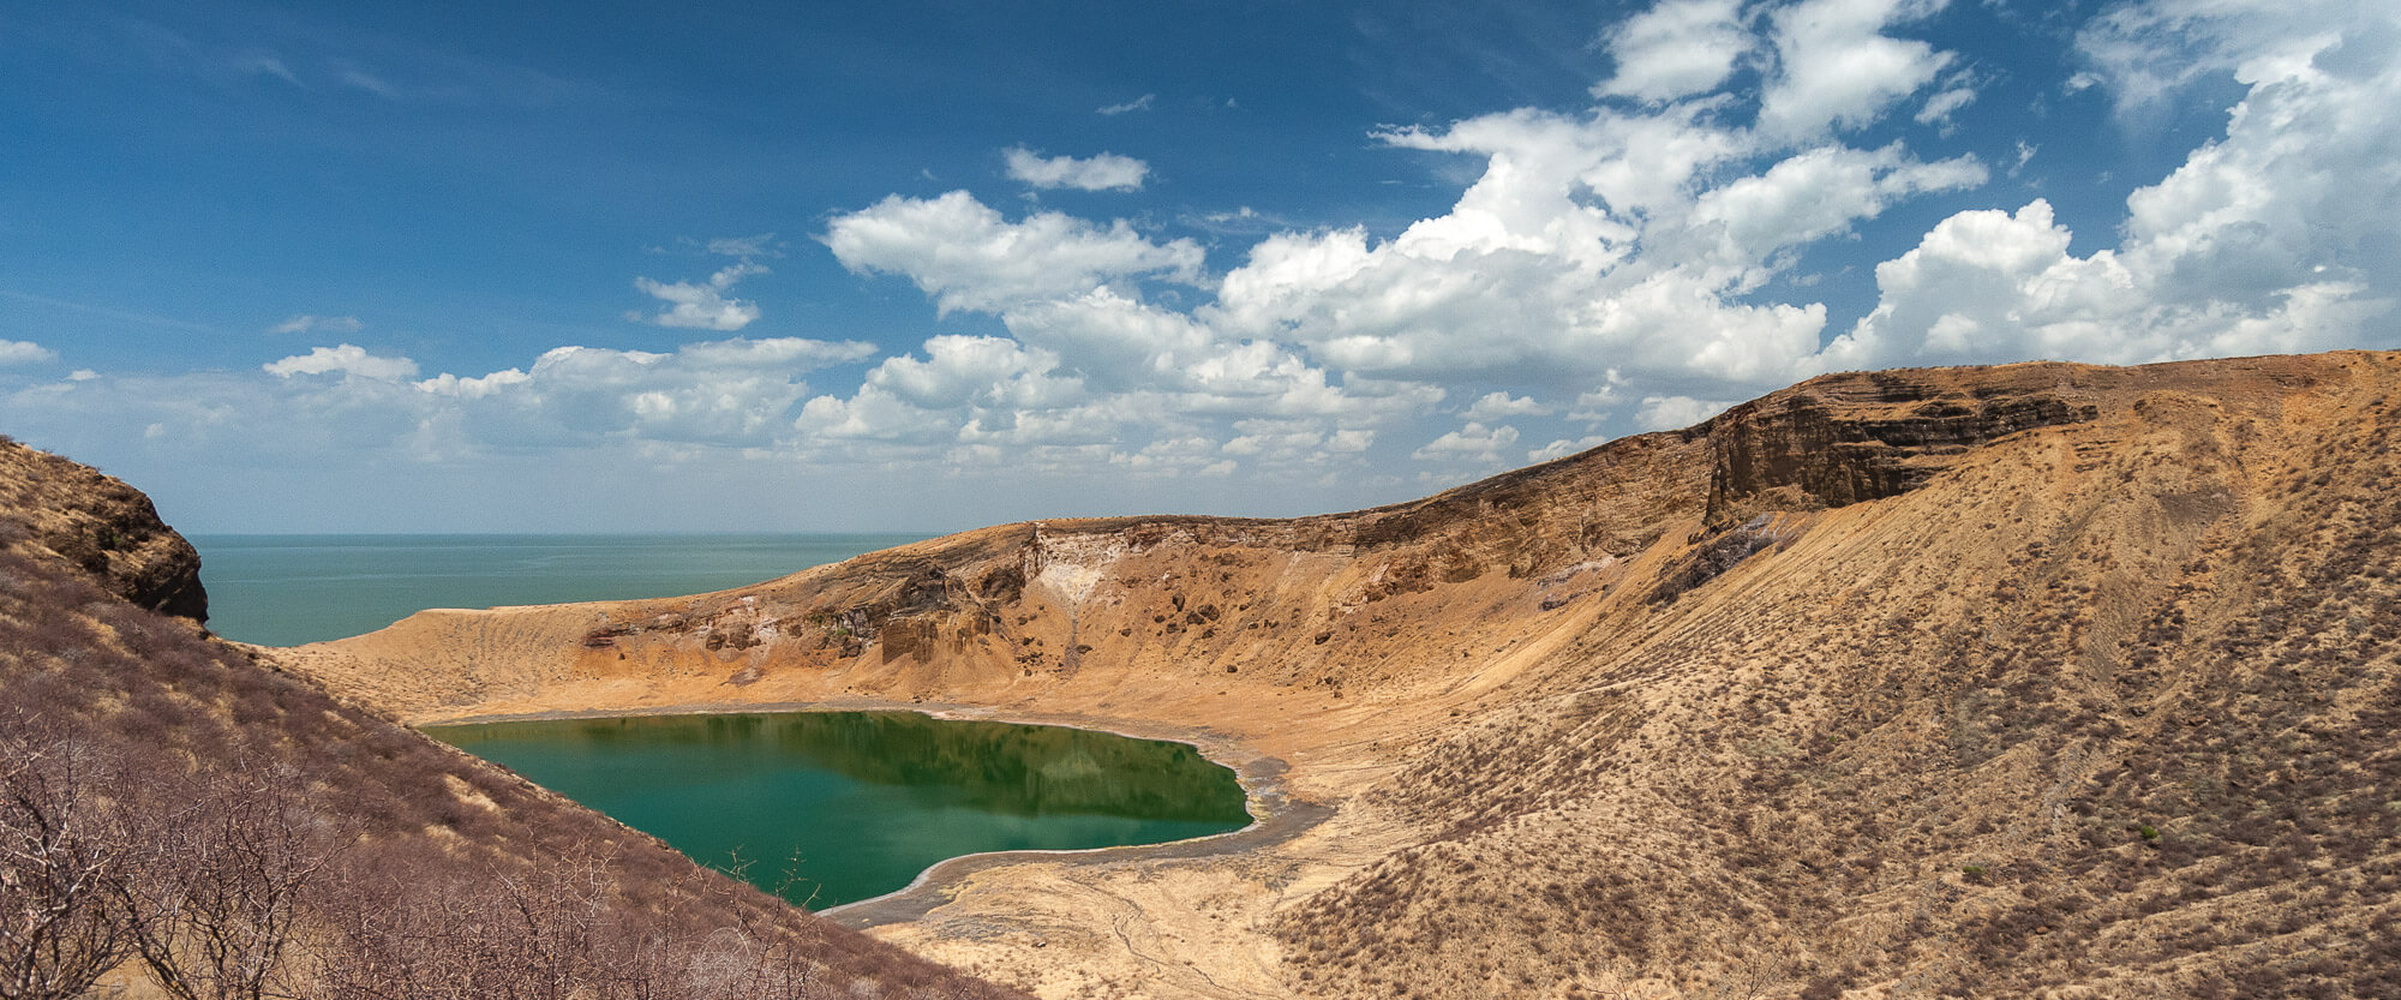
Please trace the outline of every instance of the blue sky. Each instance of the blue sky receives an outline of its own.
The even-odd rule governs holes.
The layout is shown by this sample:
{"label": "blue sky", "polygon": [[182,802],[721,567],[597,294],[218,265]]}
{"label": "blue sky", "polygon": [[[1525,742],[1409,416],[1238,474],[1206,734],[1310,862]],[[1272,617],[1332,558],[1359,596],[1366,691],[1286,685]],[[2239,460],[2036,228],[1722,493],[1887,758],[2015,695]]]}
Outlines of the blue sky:
{"label": "blue sky", "polygon": [[2401,286],[2401,14],[2376,1],[1667,0],[1659,3],[885,3],[786,5],[0,3],[0,432],[102,466],[151,492],[170,521],[191,531],[943,530],[1031,517],[1159,511],[1284,515],[1394,502],[1641,431],[1672,427],[1822,371],[2057,358],[2111,363],[2392,345]]}

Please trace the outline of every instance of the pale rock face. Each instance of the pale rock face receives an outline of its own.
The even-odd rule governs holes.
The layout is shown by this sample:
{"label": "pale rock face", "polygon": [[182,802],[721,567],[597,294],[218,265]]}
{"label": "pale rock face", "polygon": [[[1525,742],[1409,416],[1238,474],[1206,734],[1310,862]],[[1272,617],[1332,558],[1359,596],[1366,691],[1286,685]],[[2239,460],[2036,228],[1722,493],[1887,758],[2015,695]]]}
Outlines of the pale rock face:
{"label": "pale rock face", "polygon": [[1108,568],[1132,550],[1125,538],[1112,535],[1085,535],[1043,536],[1038,534],[1036,543],[1027,550],[1029,575],[1035,585],[1047,587],[1064,599],[1064,603],[1071,608],[1082,605],[1106,577]]}
{"label": "pale rock face", "polygon": [[[421,614],[382,632],[276,655],[295,670],[424,720],[551,711],[832,704],[947,711],[1189,740],[1240,761],[1277,833],[1159,856],[1011,861],[931,884],[922,898],[841,918],[955,966],[985,969],[1053,996],[1679,995],[1707,968],[1712,992],[1869,995],[1972,970],[1957,989],[1980,995],[2199,996],[2210,977],[2262,982],[2258,995],[2298,995],[2335,978],[2318,964],[2398,920],[2390,871],[2330,892],[2314,857],[2364,873],[2401,853],[2401,825],[2383,822],[2401,763],[2388,749],[2393,700],[2401,582],[2385,572],[2401,530],[2401,351],[2109,367],[2053,363],[1832,374],[1730,409],[1690,429],[1641,435],[1405,505],[1282,521],[1174,517],[1068,520],[998,526],[861,557],[736,592],[658,601]],[[2278,948],[2155,934],[2169,923],[2276,932]],[[2306,887],[2261,921],[2257,899],[2282,880]],[[2240,824],[2292,809],[2328,832]],[[790,624],[773,645],[728,649],[772,619]],[[2256,766],[2249,749],[2302,745]]]}

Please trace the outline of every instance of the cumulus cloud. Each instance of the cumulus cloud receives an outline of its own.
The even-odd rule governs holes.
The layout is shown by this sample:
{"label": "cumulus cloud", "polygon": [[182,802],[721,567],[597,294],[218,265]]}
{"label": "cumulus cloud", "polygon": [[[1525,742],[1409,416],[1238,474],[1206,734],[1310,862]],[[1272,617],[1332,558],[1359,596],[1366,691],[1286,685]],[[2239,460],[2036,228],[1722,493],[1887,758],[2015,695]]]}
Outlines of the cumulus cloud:
{"label": "cumulus cloud", "polygon": [[56,360],[58,356],[55,351],[44,347],[35,342],[0,339],[0,366],[8,366],[46,362]]}
{"label": "cumulus cloud", "polygon": [[297,314],[267,329],[270,334],[335,333],[356,333],[362,331],[366,325],[354,316],[322,316],[311,314]]}
{"label": "cumulus cloud", "polygon": [[2338,63],[2390,57],[2392,13],[2388,5],[2334,0],[2153,0],[2113,4],[2079,28],[2075,47],[2091,66],[2068,81],[2070,90],[2105,85],[2120,114],[2140,118],[2201,79],[2229,73],[2247,84],[2312,61],[2330,47],[2351,49]]}
{"label": "cumulus cloud", "polygon": [[[1944,5],[1934,0],[1666,0],[1600,36],[1615,64],[1586,109],[1518,109],[1372,134],[1387,148],[1453,156],[1472,176],[1445,208],[1405,224],[1296,224],[1252,210],[1182,222],[1223,241],[1215,274],[1201,244],[1134,223],[1035,210],[1014,218],[962,190],[924,199],[898,195],[831,217],[819,239],[853,275],[905,278],[943,315],[985,313],[880,360],[869,345],[793,339],[704,341],[664,352],[564,346],[506,370],[415,378],[415,365],[343,344],[207,383],[219,402],[167,411],[118,377],[22,389],[11,414],[101,412],[102,399],[175,436],[270,419],[439,457],[488,448],[726,449],[794,465],[919,478],[1003,469],[1016,481],[1173,480],[1178,502],[1230,473],[1280,496],[1330,482],[1354,497],[1411,464],[1435,481],[1571,454],[1628,431],[1685,427],[1757,393],[1827,369],[2061,357],[2117,362],[2384,343],[2401,270],[2391,230],[2401,197],[2401,13],[2376,5],[2244,0],[2122,2],[2083,29],[2078,85],[2108,89],[2124,109],[2209,91],[2190,84],[2208,74],[2242,88],[2223,128],[2092,232],[2075,233],[2049,200],[1991,196],[1988,163],[1935,140],[1997,75],[1911,35]],[[687,245],[737,259],[705,281],[637,284],[667,304],[647,322],[732,331],[758,318],[734,290],[775,248],[771,234]],[[1012,177],[1040,188],[1132,189],[1148,176],[1140,161],[1046,156],[1010,149]],[[1975,146],[2041,184],[2032,143],[2002,135]],[[808,374],[862,361],[838,380]]]}
{"label": "cumulus cloud", "polygon": [[686,344],[669,353],[565,345],[543,353],[528,367],[463,378],[446,373],[414,384],[423,396],[436,401],[447,418],[458,422],[461,438],[474,443],[587,443],[613,435],[651,441],[760,446],[786,437],[793,410],[809,393],[802,375],[828,366],[865,359],[875,353],[872,344],[792,338],[733,339]]}
{"label": "cumulus cloud", "polygon": [[2401,281],[2401,256],[2391,248],[2390,220],[2401,212],[2401,60],[2401,12],[2300,5],[2163,3],[2119,10],[2087,33],[2087,47],[2106,56],[2111,83],[2149,101],[2168,85],[2148,69],[2174,60],[2133,46],[2192,52],[2200,63],[2228,66],[2246,90],[2221,137],[2194,150],[2171,175],[2130,195],[2120,245],[2076,256],[2048,201],[2036,200],[2012,211],[1971,210],[1942,221],[1905,255],[1878,266],[1879,306],[1826,350],[1826,367],[2051,357],[2122,363],[2200,356],[2318,350],[2372,341],[2368,323],[2391,313]]}
{"label": "cumulus cloud", "polygon": [[645,277],[637,277],[634,282],[637,289],[668,304],[666,309],[648,316],[635,311],[627,318],[664,327],[700,329],[728,332],[739,330],[760,318],[761,312],[756,303],[727,297],[727,292],[744,277],[768,273],[765,266],[745,260],[716,271],[705,283],[682,282],[664,283]]}
{"label": "cumulus cloud", "polygon": [[1854,128],[1867,125],[1883,115],[1895,102],[1931,82],[1955,57],[1922,41],[1896,38],[1885,33],[1889,27],[1927,17],[1944,6],[1943,0],[1803,0],[1770,13],[1776,68],[1760,100],[1759,127],[1764,133],[1789,138],[1807,138],[1835,127]]}
{"label": "cumulus cloud", "polygon": [[1494,466],[1504,462],[1503,453],[1514,445],[1521,433],[1514,427],[1507,425],[1491,426],[1471,421],[1459,429],[1446,433],[1415,450],[1410,457],[1423,461],[1465,462],[1478,466]]}
{"label": "cumulus cloud", "polygon": [[1091,191],[1133,191],[1141,189],[1150,167],[1142,160],[1105,152],[1089,158],[1078,158],[1071,156],[1044,157],[1023,147],[1014,147],[1003,152],[1008,174],[1013,179],[1040,189],[1070,188]]}
{"label": "cumulus cloud", "polygon": [[1792,264],[1794,248],[1844,233],[1910,196],[1979,186],[1987,173],[1971,156],[1925,163],[1896,144],[1868,151],[1825,141],[1793,152],[1755,173],[1728,168],[1777,149],[1758,136],[1708,119],[1695,107],[1671,107],[1641,114],[1600,108],[1584,119],[1524,110],[1470,119],[1444,130],[1406,129],[1384,135],[1396,146],[1483,156],[1486,169],[1446,215],[1423,220],[1379,245],[1358,229],[1279,234],[1252,246],[1247,262],[1227,274],[1206,319],[1243,335],[1296,341],[1334,367],[1376,375],[1435,380],[1473,371],[1570,389],[1612,369],[1629,376],[1701,377],[1765,386],[1781,381],[1816,353],[1825,317],[1822,305],[1738,301]]}
{"label": "cumulus cloud", "polygon": [[1512,397],[1506,390],[1492,392],[1478,398],[1462,415],[1469,421],[1493,421],[1522,416],[1545,416],[1555,412],[1555,408],[1537,401],[1530,397]]}
{"label": "cumulus cloud", "polygon": [[447,461],[543,449],[692,447],[769,448],[791,442],[791,420],[808,394],[807,372],[866,359],[876,350],[861,342],[736,338],[687,344],[663,353],[565,345],[545,352],[526,365],[478,374],[442,373],[421,379],[411,359],[374,355],[354,345],[323,347],[261,366],[257,373],[196,373],[180,376],[116,376],[63,381],[0,397],[10,418],[54,428],[107,421],[161,426],[159,441],[207,446],[282,460],[292,455],[324,453],[347,461],[368,456]]}
{"label": "cumulus cloud", "polygon": [[1687,396],[1650,396],[1643,399],[1639,405],[1635,419],[1636,425],[1645,431],[1679,429],[1697,424],[1723,411],[1732,405],[1732,401],[1698,399]]}
{"label": "cumulus cloud", "polygon": [[1188,282],[1197,280],[1205,256],[1199,245],[1186,238],[1155,244],[1122,219],[1103,226],[1055,212],[1040,212],[1013,223],[963,190],[928,200],[891,196],[866,209],[834,217],[822,239],[844,266],[855,273],[887,273],[905,276],[936,300],[942,313],[960,309],[996,311],[1009,305],[1082,294],[1098,287],[1143,276]]}
{"label": "cumulus cloud", "polygon": [[411,378],[418,374],[417,362],[404,357],[383,357],[370,354],[363,348],[346,343],[333,347],[315,347],[306,355],[291,356],[262,365],[264,372],[288,379],[298,375],[315,375],[338,374],[385,380]]}
{"label": "cumulus cloud", "polygon": [[1752,39],[1741,23],[1738,0],[1666,0],[1622,22],[1603,37],[1616,66],[1615,75],[1592,88],[1595,97],[1623,96],[1649,101],[1667,101],[1713,91],[1734,72],[1737,61],[1752,49]]}

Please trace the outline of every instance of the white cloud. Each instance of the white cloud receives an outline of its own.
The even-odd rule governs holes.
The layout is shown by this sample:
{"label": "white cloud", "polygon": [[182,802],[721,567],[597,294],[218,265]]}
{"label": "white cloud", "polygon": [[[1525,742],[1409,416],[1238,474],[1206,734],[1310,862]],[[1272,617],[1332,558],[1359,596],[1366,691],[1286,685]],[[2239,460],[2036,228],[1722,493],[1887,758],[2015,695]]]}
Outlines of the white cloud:
{"label": "white cloud", "polygon": [[1603,384],[1600,388],[1580,393],[1567,415],[1567,419],[1589,424],[1595,424],[1607,419],[1612,409],[1621,401],[1618,390],[1623,378],[1614,368],[1603,373]]}
{"label": "white cloud", "polygon": [[1479,422],[1469,422],[1460,429],[1446,433],[1422,446],[1412,453],[1412,458],[1423,461],[1467,462],[1484,466],[1497,465],[1504,461],[1501,453],[1513,446],[1519,437],[1519,431],[1510,425],[1488,426]]}
{"label": "white cloud", "polygon": [[1555,412],[1555,408],[1541,403],[1530,397],[1512,397],[1507,391],[1494,391],[1479,398],[1464,411],[1462,416],[1469,421],[1494,421],[1523,416],[1546,416]]}
{"label": "white cloud", "polygon": [[1755,136],[1717,124],[1697,106],[1679,106],[1640,115],[1601,108],[1584,120],[1526,110],[1471,119],[1438,132],[1412,128],[1384,134],[1397,147],[1483,155],[1486,169],[1447,214],[1418,222],[1390,241],[1372,246],[1361,229],[1279,234],[1252,246],[1248,260],[1226,276],[1204,320],[1231,333],[1303,343],[1315,359],[1340,369],[1434,381],[1485,372],[1568,390],[1613,369],[1625,377],[1717,378],[1764,388],[1781,382],[1816,353],[1825,310],[1816,304],[1735,302],[1792,264],[1792,249],[1841,234],[1905,198],[1983,184],[1987,172],[1970,157],[1923,163],[1897,145],[1869,151],[1828,143],[1801,150],[1755,174],[1727,167],[1766,151]]}
{"label": "white cloud", "polygon": [[627,318],[664,327],[702,329],[726,332],[740,330],[759,318],[762,312],[755,303],[726,297],[726,293],[743,278],[769,272],[765,266],[744,260],[714,272],[705,284],[686,282],[664,283],[638,276],[633,283],[642,292],[669,304],[667,309],[646,317],[637,312],[628,314]]}
{"label": "white cloud", "polygon": [[676,356],[698,367],[734,369],[770,369],[797,372],[805,372],[832,365],[862,360],[876,353],[874,345],[859,341],[829,341],[787,337],[757,339],[737,338],[681,345]]}
{"label": "white cloud", "polygon": [[281,59],[270,55],[254,54],[234,61],[237,69],[260,75],[274,77],[294,86],[307,89],[306,85],[295,75]]}
{"label": "white cloud", "polygon": [[360,332],[366,325],[354,316],[322,316],[311,314],[296,314],[268,329],[270,334],[293,334],[321,332],[346,334]]}
{"label": "white cloud", "polygon": [[1817,147],[1782,160],[1762,174],[1737,179],[1699,197],[1691,214],[1695,229],[1715,227],[1720,236],[1715,272],[1732,287],[1746,291],[1760,286],[1771,273],[1770,259],[1777,251],[1848,231],[1853,222],[1875,218],[1891,203],[1920,193],[1973,187],[1986,182],[1987,172],[1971,155],[1929,164],[1913,161],[1896,145],[1871,152],[1839,146]]}
{"label": "white cloud", "polygon": [[1214,333],[1184,314],[1159,309],[1103,286],[1077,296],[1039,301],[1012,308],[1003,316],[1009,331],[1021,341],[1055,351],[1069,367],[1105,390],[1122,391],[1179,380],[1186,366],[1196,363],[1216,349]]}
{"label": "white cloud", "polygon": [[956,424],[947,413],[938,413],[911,405],[883,387],[864,385],[848,399],[825,394],[808,400],[793,424],[804,436],[839,439],[862,439],[922,443],[934,443],[956,438]]}
{"label": "white cloud", "polygon": [[774,231],[746,237],[731,237],[711,239],[704,244],[705,250],[712,254],[748,259],[758,257],[783,257],[780,243],[776,243]]}
{"label": "white cloud", "polygon": [[415,385],[459,423],[459,438],[470,443],[586,443],[612,435],[647,441],[763,446],[788,436],[792,412],[808,396],[805,373],[873,355],[872,344],[791,338],[733,339],[686,344],[669,353],[568,346],[548,350],[526,370],[509,369],[470,379],[444,374]]}
{"label": "white cloud", "polygon": [[2109,89],[2120,115],[2141,118],[2198,80],[2229,73],[2245,84],[2284,74],[2284,69],[2305,65],[2329,47],[2360,47],[2337,61],[2353,65],[2391,60],[2393,11],[2388,4],[2335,0],[2153,0],[2115,3],[2086,23],[2078,32],[2076,48],[2092,67],[2069,80],[2070,92],[2100,85]]}
{"label": "white cloud", "polygon": [[1684,428],[1701,422],[1721,412],[1732,405],[1732,401],[1698,399],[1686,396],[1648,396],[1641,401],[1635,418],[1637,426],[1644,430],[1667,430]]}
{"label": "white cloud", "polygon": [[395,100],[401,97],[399,89],[381,78],[357,68],[349,68],[341,71],[338,78],[342,84],[357,89],[366,91],[382,98]]}
{"label": "white cloud", "polygon": [[1089,158],[1078,158],[1070,156],[1044,157],[1023,147],[1014,147],[1003,152],[1008,174],[1013,179],[1041,189],[1070,188],[1091,191],[1113,190],[1132,191],[1141,189],[1149,169],[1143,160],[1105,152]]}
{"label": "white cloud", "polygon": [[1544,462],[1582,452],[1606,443],[1613,439],[1608,435],[1590,435],[1577,439],[1557,439],[1542,448],[1527,452],[1527,461],[1533,463]]}
{"label": "white cloud", "polygon": [[419,371],[416,362],[404,357],[382,357],[369,354],[365,349],[345,342],[336,347],[315,347],[306,355],[292,356],[262,365],[262,371],[287,379],[297,375],[341,374],[381,380],[413,378]]}
{"label": "white cloud", "polygon": [[1966,87],[1956,87],[1940,91],[1929,98],[1913,119],[1921,124],[1947,123],[1951,116],[1974,101],[1977,95],[1974,90]]}
{"label": "white cloud", "polygon": [[58,356],[55,351],[33,342],[0,339],[0,366],[40,363],[56,360]]}
{"label": "white cloud", "polygon": [[864,384],[887,391],[921,409],[947,409],[975,403],[1008,405],[1027,408],[1048,408],[1072,402],[1082,394],[1076,380],[1049,377],[1058,364],[1057,356],[1004,337],[944,335],[926,340],[927,361],[908,356],[891,357],[867,374]]}
{"label": "white cloud", "polygon": [[1966,211],[1940,223],[1910,252],[1877,268],[1881,304],[1825,352],[1828,368],[2049,357],[2121,363],[2201,356],[2319,350],[2375,342],[2370,321],[2390,314],[2401,287],[2401,256],[2391,249],[2391,223],[2401,212],[2401,61],[2401,10],[2370,14],[2301,2],[2270,18],[2264,5],[2186,3],[2119,9],[2104,26],[2114,32],[2131,23],[2174,26],[2175,31],[2112,35],[2115,84],[2151,101],[2173,87],[2140,70],[2174,61],[2130,50],[2139,44],[2190,48],[2199,63],[2227,66],[2249,90],[2230,112],[2225,135],[2196,149],[2170,176],[2129,196],[2121,245],[2079,257],[2068,252],[2072,235],[2040,199],[2013,212]]}
{"label": "white cloud", "polygon": [[510,387],[524,384],[531,380],[531,376],[521,369],[511,368],[475,377],[462,377],[449,373],[444,373],[416,383],[418,389],[430,394],[465,399],[483,399],[508,391]]}
{"label": "white cloud", "polygon": [[569,346],[546,351],[528,365],[477,375],[448,373],[415,380],[418,366],[408,359],[375,356],[348,344],[263,365],[258,373],[196,373],[179,377],[123,376],[59,383],[38,401],[27,391],[8,400],[11,414],[39,413],[42,422],[142,422],[162,424],[185,443],[272,458],[315,453],[337,462],[374,459],[462,461],[546,449],[623,448],[622,458],[661,445],[725,448],[771,448],[790,444],[792,416],[810,391],[801,377],[808,372],[870,356],[872,345],[796,339],[750,340],[735,338],[652,352]]}
{"label": "white cloud", "polygon": [[1623,96],[1648,101],[1667,101],[1712,91],[1733,73],[1738,60],[1752,49],[1752,42],[1739,17],[1740,0],[1663,0],[1649,10],[1619,23],[1603,39],[1617,66],[1614,76],[1592,88],[1595,97]]}
{"label": "white cloud", "polygon": [[[2048,201],[1990,203],[1986,163],[1924,144],[1974,108],[1981,83],[2027,70],[1966,59],[1902,36],[1942,5],[1928,0],[1668,0],[1602,36],[1617,64],[1585,110],[1522,109],[1373,135],[1389,147],[1458,157],[1439,171],[1474,170],[1447,208],[1407,223],[1295,225],[1257,210],[1183,216],[1181,225],[1219,240],[1232,271],[1212,277],[1202,245],[1135,224],[1035,210],[1013,219],[961,190],[931,198],[892,197],[830,219],[820,239],[853,274],[904,276],[945,314],[985,312],[880,360],[868,344],[731,338],[656,353],[572,346],[500,371],[416,378],[294,378],[411,365],[343,345],[249,372],[166,384],[118,377],[20,388],[8,416],[118,412],[162,428],[162,446],[207,434],[355,450],[375,443],[425,458],[571,447],[619,459],[720,454],[895,483],[1023,483],[1052,511],[1057,496],[1119,497],[1123,482],[1172,479],[1168,502],[1206,507],[1213,479],[1240,469],[1240,494],[1397,500],[1393,465],[1416,463],[1435,479],[1572,454],[1629,430],[1685,427],[1740,399],[1825,369],[2059,357],[2122,361],[2383,343],[2401,273],[2390,220],[2401,217],[2401,29],[2388,6],[2248,0],[2122,2],[2084,33],[2085,79],[2137,104],[2207,93],[2179,65],[2244,88],[2224,128],[2093,232],[2073,233]],[[680,244],[738,259],[704,282],[639,284],[667,304],[650,322],[732,330],[758,317],[734,290],[776,246],[769,235]],[[1146,164],[1036,155],[1016,148],[1011,171],[1037,187],[1130,187],[1147,177]],[[2001,134],[1995,165],[2058,192],[2073,161]],[[1873,267],[1873,308],[1835,330],[1814,289],[1864,281]],[[1938,194],[1951,202],[1923,232],[1893,229]],[[838,382],[813,389],[802,376],[852,362]]]}
{"label": "white cloud", "polygon": [[1096,113],[1105,116],[1114,116],[1131,112],[1152,110],[1157,95],[1147,93],[1128,102],[1096,108]]}
{"label": "white cloud", "polygon": [[963,190],[930,199],[891,196],[866,209],[833,218],[823,239],[843,265],[854,272],[902,274],[935,299],[942,313],[960,309],[996,311],[1009,305],[1082,294],[1095,288],[1145,275],[1186,282],[1196,281],[1205,256],[1199,245],[1185,238],[1156,245],[1122,219],[1103,227],[1056,212],[1040,212],[1013,224]]}
{"label": "white cloud", "polygon": [[1770,13],[1777,68],[1761,99],[1758,128],[1767,135],[1803,140],[1834,128],[1859,128],[1879,119],[1893,104],[1931,82],[1955,57],[1922,41],[1898,39],[1883,33],[1888,27],[1927,17],[1944,6],[1944,0],[1803,0]]}
{"label": "white cloud", "polygon": [[942,335],[925,341],[925,359],[909,356],[890,357],[866,375],[860,388],[847,399],[827,394],[808,401],[793,426],[806,438],[879,440],[917,443],[956,442],[974,447],[972,456],[990,456],[989,449],[1040,445],[1105,443],[1115,439],[1117,428],[1137,417],[1120,399],[1093,396],[1077,377],[1058,371],[1058,356],[1005,337]]}

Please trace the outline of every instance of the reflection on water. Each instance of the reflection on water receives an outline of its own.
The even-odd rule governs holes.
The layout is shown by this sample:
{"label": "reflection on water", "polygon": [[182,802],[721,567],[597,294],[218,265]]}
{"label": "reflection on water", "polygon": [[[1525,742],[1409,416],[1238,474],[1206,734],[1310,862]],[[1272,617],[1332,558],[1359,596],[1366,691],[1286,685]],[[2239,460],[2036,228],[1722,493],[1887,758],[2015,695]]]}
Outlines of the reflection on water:
{"label": "reflection on water", "polygon": [[939,720],[910,712],[639,717],[428,727],[427,732],[660,838],[704,862],[726,866],[737,856],[757,862],[752,879],[771,889],[789,866],[804,882],[785,894],[821,908],[895,890],[941,858],[992,850],[1073,849],[1169,841],[1237,829],[1250,822],[1235,775],[1183,745],[1056,727]]}

